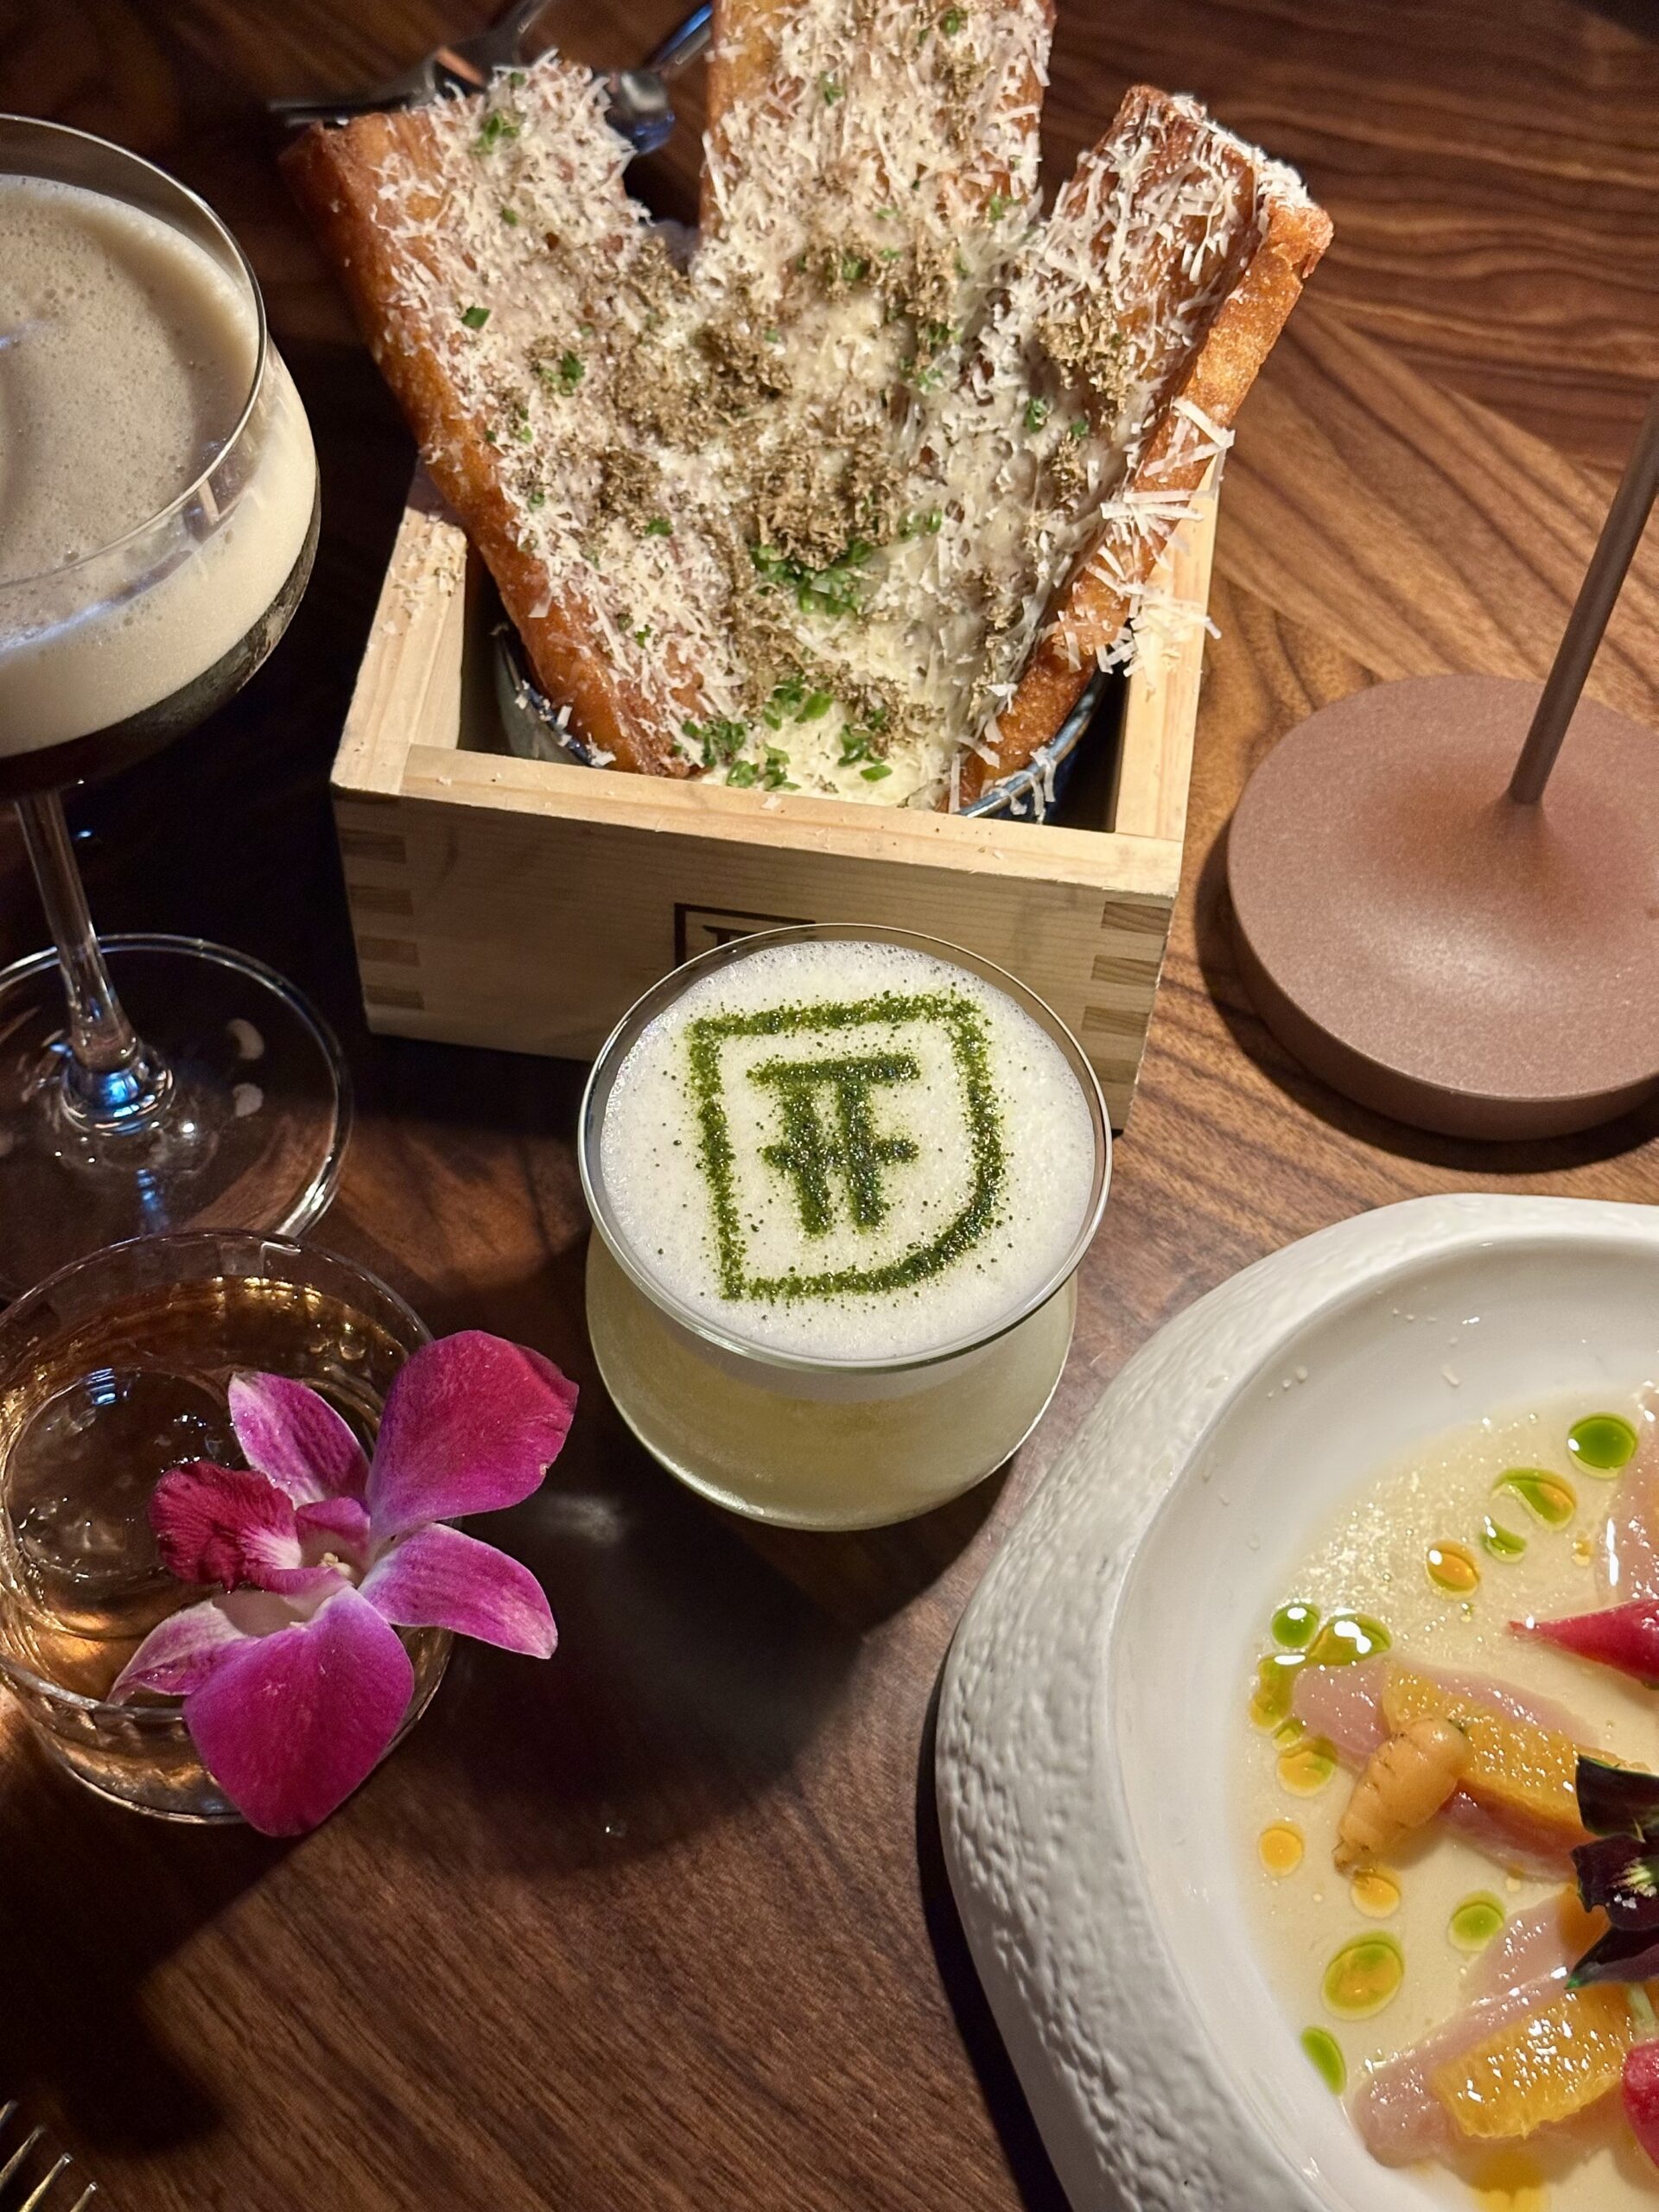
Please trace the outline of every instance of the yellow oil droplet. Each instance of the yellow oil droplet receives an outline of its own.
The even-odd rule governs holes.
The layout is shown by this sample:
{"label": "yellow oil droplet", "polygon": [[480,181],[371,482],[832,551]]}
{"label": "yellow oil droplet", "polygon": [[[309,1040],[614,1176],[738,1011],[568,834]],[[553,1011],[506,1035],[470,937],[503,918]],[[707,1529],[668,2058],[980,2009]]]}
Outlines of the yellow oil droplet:
{"label": "yellow oil droplet", "polygon": [[1396,1939],[1379,1931],[1349,1940],[1332,1958],[1322,1980],[1322,1995],[1327,2009],[1338,2018],[1367,2018],[1382,2011],[1397,1993],[1404,1977],[1404,1955]]}
{"label": "yellow oil droplet", "polygon": [[1402,1899],[1401,1885],[1394,1876],[1381,1869],[1363,1869],[1354,1875],[1351,1886],[1351,1902],[1359,1911],[1370,1917],[1378,1919],[1389,1917],[1399,1908]]}
{"label": "yellow oil droplet", "polygon": [[1480,1580],[1480,1569],[1470,1551],[1459,1543],[1431,1543],[1426,1553],[1426,1568],[1429,1580],[1438,1588],[1463,1596],[1477,1588]]}
{"label": "yellow oil droplet", "polygon": [[1572,1548],[1574,1560],[1580,1565],[1590,1565],[1593,1558],[1593,1546],[1589,1537],[1580,1535],[1574,1539]]}
{"label": "yellow oil droplet", "polygon": [[1504,2151],[1482,2162],[1477,2170],[1471,2185],[1476,2202],[1486,2212],[1548,2212],[1548,2187],[1535,2163],[1522,2151]]}
{"label": "yellow oil droplet", "polygon": [[1299,1744],[1281,1752],[1276,1763],[1278,1777],[1282,1787],[1297,1796],[1313,1796],[1325,1788],[1337,1770],[1338,1760],[1333,1748],[1321,1738]]}
{"label": "yellow oil droplet", "polygon": [[1301,1741],[1306,1734],[1306,1726],[1300,1719],[1292,1718],[1282,1723],[1274,1732],[1274,1742],[1281,1749],[1287,1749]]}
{"label": "yellow oil droplet", "polygon": [[1262,1830],[1257,1841],[1262,1866],[1271,1875],[1281,1879],[1294,1872],[1301,1863],[1305,1853],[1305,1842],[1301,1830],[1293,1822],[1274,1822]]}

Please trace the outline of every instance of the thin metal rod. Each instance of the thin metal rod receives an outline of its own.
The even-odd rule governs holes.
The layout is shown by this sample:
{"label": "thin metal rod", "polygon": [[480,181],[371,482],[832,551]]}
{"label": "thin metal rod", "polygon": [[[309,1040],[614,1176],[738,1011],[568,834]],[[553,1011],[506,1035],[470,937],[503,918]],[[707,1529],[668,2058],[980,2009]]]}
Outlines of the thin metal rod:
{"label": "thin metal rod", "polygon": [[1509,798],[1522,804],[1536,804],[1541,798],[1630,566],[1659,492],[1659,394],[1655,393],[1579,592],[1509,788]]}
{"label": "thin metal rod", "polygon": [[80,1124],[111,1133],[148,1119],[166,1098],[170,1081],[167,1069],[141,1042],[120,1004],[97,941],[59,793],[50,791],[23,796],[16,802],[27,852],[54,943],[67,1002],[70,1052],[61,1060],[62,1104]]}

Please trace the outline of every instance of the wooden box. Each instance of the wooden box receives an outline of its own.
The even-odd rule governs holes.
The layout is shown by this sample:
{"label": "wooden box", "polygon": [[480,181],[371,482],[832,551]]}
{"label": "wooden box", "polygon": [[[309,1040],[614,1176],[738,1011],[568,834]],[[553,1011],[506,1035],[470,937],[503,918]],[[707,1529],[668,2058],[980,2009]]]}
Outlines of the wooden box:
{"label": "wooden box", "polygon": [[1215,515],[1209,497],[1172,546],[1161,582],[1188,612],[1173,615],[1125,684],[1115,772],[1096,776],[1081,824],[1069,794],[1065,823],[955,817],[520,760],[504,750],[493,691],[488,586],[459,525],[418,477],[399,531],[334,767],[335,810],[368,1020],[376,1032],[547,1054],[590,1057],[631,1001],[677,963],[732,936],[790,922],[862,921],[901,926],[960,943],[1009,968],[1054,1007],[1078,1037],[1101,1078],[1115,1126],[1127,1118],[1154,997],[1179,874],[1198,692]]}

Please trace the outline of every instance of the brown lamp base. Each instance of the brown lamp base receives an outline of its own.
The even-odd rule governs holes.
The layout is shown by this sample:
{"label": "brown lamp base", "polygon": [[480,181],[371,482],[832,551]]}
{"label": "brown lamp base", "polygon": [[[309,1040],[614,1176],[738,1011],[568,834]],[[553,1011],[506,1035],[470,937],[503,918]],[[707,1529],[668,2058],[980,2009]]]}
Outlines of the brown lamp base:
{"label": "brown lamp base", "polygon": [[1506,791],[1541,690],[1532,683],[1461,675],[1382,683],[1324,709],[1288,734],[1251,779],[1231,823],[1226,866],[1241,973],[1262,1019],[1296,1058],[1349,1097],[1413,1125],[1457,1136],[1516,1140],[1561,1135],[1601,1123],[1659,1092],[1659,734],[1597,704],[1581,702],[1542,802],[1519,805]]}

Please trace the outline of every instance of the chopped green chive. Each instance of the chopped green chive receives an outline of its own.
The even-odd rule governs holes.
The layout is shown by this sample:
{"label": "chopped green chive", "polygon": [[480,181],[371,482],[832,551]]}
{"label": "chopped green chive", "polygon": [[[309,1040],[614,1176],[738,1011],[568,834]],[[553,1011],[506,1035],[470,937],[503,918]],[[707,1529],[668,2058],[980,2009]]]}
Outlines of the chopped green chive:
{"label": "chopped green chive", "polygon": [[992,223],[999,222],[1014,203],[1011,197],[998,191],[992,194],[987,207],[987,218]]}
{"label": "chopped green chive", "polygon": [[825,691],[814,690],[807,697],[798,710],[797,720],[803,721],[811,721],[823,717],[834,703],[832,695]]}
{"label": "chopped green chive", "polygon": [[509,226],[518,226],[520,221],[520,218],[517,211],[511,207],[504,205],[500,210],[500,217],[503,223]]}
{"label": "chopped green chive", "polygon": [[644,534],[648,537],[667,537],[673,536],[673,525],[668,518],[662,516],[655,516],[646,524]]}
{"label": "chopped green chive", "polygon": [[642,625],[632,632],[634,641],[643,645],[648,641],[652,634],[651,625]]}
{"label": "chopped green chive", "polygon": [[494,149],[501,143],[516,139],[519,133],[519,124],[516,119],[500,110],[485,116],[474,140],[474,152],[486,153]]}
{"label": "chopped green chive", "polygon": [[545,505],[546,496],[544,491],[538,489],[534,489],[526,495],[526,505],[531,511],[537,510]]}
{"label": "chopped green chive", "polygon": [[487,323],[490,318],[491,311],[487,307],[471,305],[462,310],[460,318],[466,328],[475,331],[481,330]]}
{"label": "chopped green chive", "polygon": [[1089,435],[1090,425],[1087,416],[1080,416],[1068,425],[1068,435],[1074,440],[1080,442]]}
{"label": "chopped green chive", "polygon": [[1024,426],[1027,432],[1039,432],[1046,423],[1050,411],[1050,403],[1033,395],[1027,402],[1024,411]]}
{"label": "chopped green chive", "polygon": [[832,76],[826,74],[820,77],[819,88],[825,105],[834,105],[843,97],[845,87]]}
{"label": "chopped green chive", "polygon": [[889,765],[884,762],[876,762],[861,769],[861,773],[862,779],[874,782],[885,779],[893,772]]}
{"label": "chopped green chive", "polygon": [[575,392],[585,376],[585,365],[580,357],[573,352],[568,351],[562,355],[557,366],[556,378],[560,389],[568,395]]}
{"label": "chopped green chive", "polygon": [[945,35],[956,35],[963,28],[966,20],[965,12],[959,8],[953,6],[945,10],[940,20],[940,28]]}

